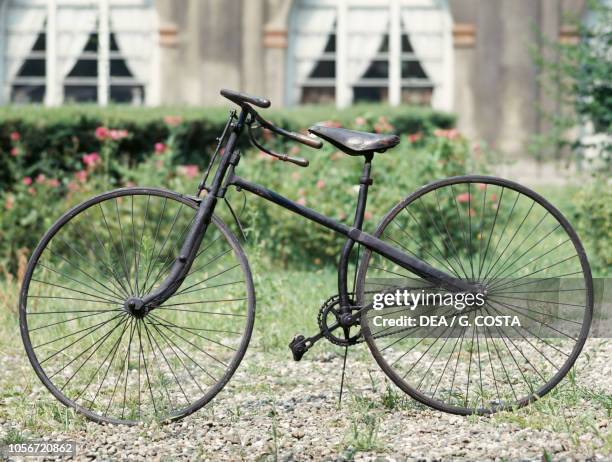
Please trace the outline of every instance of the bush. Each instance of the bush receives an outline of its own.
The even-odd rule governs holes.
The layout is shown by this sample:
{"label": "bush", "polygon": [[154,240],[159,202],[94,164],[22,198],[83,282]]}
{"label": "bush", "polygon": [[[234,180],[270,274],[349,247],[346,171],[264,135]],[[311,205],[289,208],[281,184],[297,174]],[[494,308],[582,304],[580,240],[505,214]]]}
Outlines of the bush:
{"label": "bush", "polygon": [[534,51],[535,60],[541,70],[539,78],[544,91],[560,101],[561,109],[548,110],[542,107],[542,114],[551,126],[545,133],[535,136],[531,149],[539,159],[543,159],[546,149],[557,155],[569,151],[579,165],[609,176],[612,169],[612,88],[610,77],[612,70],[612,62],[610,51],[612,44],[612,8],[608,2],[600,0],[588,0],[586,5],[588,13],[585,20],[584,16],[569,18],[570,25],[575,27],[580,38],[577,42],[561,43],[542,38],[543,48],[551,56],[546,58],[546,53]]}
{"label": "bush", "polygon": [[[45,231],[65,210],[95,193],[125,185],[163,186],[187,193],[195,192],[206,159],[200,153],[208,154],[225,121],[225,110],[130,110],[121,111],[71,107],[56,109],[31,108],[0,112],[0,141],[3,169],[0,175],[4,191],[0,196],[0,265],[14,273],[18,255],[31,251]],[[464,173],[469,155],[467,143],[452,130],[444,130],[454,123],[454,116],[421,109],[364,107],[340,112],[318,108],[272,113],[266,117],[287,128],[304,127],[323,119],[331,123],[369,131],[391,131],[403,134],[401,146],[377,157],[374,166],[375,185],[372,191],[366,224],[372,228],[372,222],[415,187],[435,177]],[[245,177],[274,189],[319,211],[347,223],[351,223],[362,165],[361,158],[352,158],[338,152],[327,143],[324,149],[318,151],[277,140],[269,140],[275,148],[311,159],[311,168],[303,169],[276,161],[254,150],[248,150],[237,172]],[[243,215],[252,240],[263,252],[285,264],[291,261],[309,265],[335,261],[341,242],[338,236],[279,209],[265,206],[253,197]]]}
{"label": "bush", "polygon": [[[0,190],[9,190],[25,176],[36,176],[41,173],[49,177],[55,177],[60,172],[71,172],[81,169],[80,161],[83,154],[97,152],[101,149],[101,143],[96,134],[96,128],[101,127],[126,130],[129,135],[118,142],[114,153],[125,165],[133,165],[141,161],[153,150],[155,143],[166,142],[171,135],[176,152],[175,159],[177,163],[205,165],[226,120],[227,108],[197,108],[190,109],[162,108],[148,109],[111,107],[106,109],[90,106],[69,106],[51,109],[37,106],[0,108],[0,166]],[[448,128],[454,125],[455,119],[453,115],[420,108],[392,108],[381,106],[357,106],[341,112],[328,107],[311,107],[280,111],[261,111],[265,116],[281,126],[294,130],[303,129],[321,120],[333,120],[348,126],[360,114],[376,119],[384,114],[399,133],[428,132],[436,128]],[[248,147],[248,141],[243,137],[243,148]]]}
{"label": "bush", "polygon": [[577,194],[575,199],[576,205],[575,219],[576,229],[587,253],[594,275],[604,277],[612,274],[612,186],[609,180],[601,178],[592,182]]}

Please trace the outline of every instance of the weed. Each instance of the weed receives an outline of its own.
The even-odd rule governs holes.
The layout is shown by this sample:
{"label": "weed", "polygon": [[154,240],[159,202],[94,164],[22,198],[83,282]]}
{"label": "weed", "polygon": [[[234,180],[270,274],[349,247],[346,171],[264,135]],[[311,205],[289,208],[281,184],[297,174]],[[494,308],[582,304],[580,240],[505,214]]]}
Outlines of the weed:
{"label": "weed", "polygon": [[24,443],[26,440],[21,430],[13,427],[8,429],[8,430],[5,436],[2,441],[4,445]]}

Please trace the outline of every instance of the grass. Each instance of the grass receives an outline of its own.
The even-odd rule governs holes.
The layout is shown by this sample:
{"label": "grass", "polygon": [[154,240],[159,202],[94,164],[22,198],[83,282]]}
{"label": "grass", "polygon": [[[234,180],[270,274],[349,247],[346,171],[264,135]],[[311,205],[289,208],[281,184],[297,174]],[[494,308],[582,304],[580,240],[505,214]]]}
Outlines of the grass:
{"label": "grass", "polygon": [[[252,261],[257,297],[257,315],[251,348],[286,361],[290,356],[287,345],[295,333],[311,335],[317,331],[316,318],[318,308],[323,301],[335,293],[336,275],[333,268],[323,267],[310,271],[294,271],[276,270],[255,252],[255,257]],[[17,285],[13,281],[0,283],[0,356],[12,359],[6,366],[10,372],[0,379],[0,420],[11,423],[4,427],[0,436],[5,441],[15,442],[53,431],[69,432],[84,428],[85,420],[50,397],[33,372],[23,353],[17,319]],[[612,434],[606,424],[612,416],[612,395],[607,391],[579,382],[581,370],[579,368],[543,399],[519,411],[499,413],[491,417],[469,417],[467,421],[501,428],[508,424],[519,428],[548,431],[555,435],[569,435],[571,450],[589,454],[596,450],[607,455],[612,451]],[[386,380],[379,380],[380,376],[370,375],[372,393],[363,393],[358,390],[349,390],[343,407],[340,432],[345,434],[337,449],[349,460],[360,452],[385,453],[385,438],[381,431],[381,424],[386,417],[406,414],[408,419],[428,409],[404,394]],[[270,459],[278,457],[278,440],[282,437],[277,422],[274,390],[255,381],[249,386],[251,391],[270,398],[269,412],[273,423],[269,429],[272,441]],[[251,364],[247,372],[251,375],[273,375],[276,371],[264,364]],[[336,348],[322,340],[309,354],[337,352]],[[368,356],[367,348],[359,348],[355,357],[361,362]],[[542,459],[547,460],[554,456],[552,448],[542,448]],[[242,410],[237,406],[232,412],[231,419],[240,419]],[[307,382],[299,384],[286,377],[289,386],[308,386]],[[581,368],[587,365],[590,358],[584,357]],[[590,440],[585,440],[583,435],[590,435]]]}

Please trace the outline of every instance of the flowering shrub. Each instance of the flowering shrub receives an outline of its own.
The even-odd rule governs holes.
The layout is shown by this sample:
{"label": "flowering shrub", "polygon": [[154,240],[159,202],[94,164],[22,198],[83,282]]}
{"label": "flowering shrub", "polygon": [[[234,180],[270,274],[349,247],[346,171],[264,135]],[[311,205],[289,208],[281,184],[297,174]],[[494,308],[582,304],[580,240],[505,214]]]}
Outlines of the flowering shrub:
{"label": "flowering shrub", "polygon": [[[169,111],[162,108],[149,109],[122,107],[106,109],[84,106],[55,108],[33,107],[0,107],[0,190],[8,190],[24,176],[35,176],[41,172],[49,177],[58,176],[58,172],[73,172],[81,168],[81,158],[84,153],[98,152],[106,163],[102,145],[112,146],[114,159],[125,165],[134,165],[143,161],[154,150],[162,149],[172,137],[174,163],[183,165],[196,164],[203,168],[227,118],[227,108],[187,108]],[[384,129],[387,122],[401,133],[430,132],[436,128],[452,128],[455,119],[453,115],[421,108],[391,108],[383,106],[357,106],[343,111],[327,107],[307,107],[289,111],[261,111],[265,116],[285,129],[304,129],[321,120],[330,120],[337,125],[352,126],[357,129]],[[111,179],[120,180],[112,165],[107,165]],[[357,116],[362,117],[367,125],[359,126],[354,123]],[[242,149],[249,148],[248,140],[242,138]]]}
{"label": "flowering shrub", "polygon": [[612,181],[607,178],[596,178],[577,194],[575,200],[576,204],[574,222],[578,233],[585,247],[594,274],[600,276],[608,276],[612,274]]}
{"label": "flowering shrub", "polygon": [[58,205],[63,203],[66,190],[61,181],[56,178],[48,178],[42,173],[33,178],[28,176],[24,177],[16,184],[11,192],[0,195],[0,266],[4,271],[15,272],[20,255],[25,253],[29,254],[43,234],[58,217]]}
{"label": "flowering shrub", "polygon": [[[194,114],[157,116],[153,119],[123,120],[119,117],[97,118],[89,114],[76,115],[66,109],[41,111],[46,115],[64,112],[72,117],[30,119],[30,111],[12,119],[0,113],[0,209],[0,265],[12,272],[16,270],[17,255],[29,254],[45,231],[64,211],[92,195],[115,187],[136,185],[161,186],[187,193],[194,193],[207,159],[207,152],[222,129],[224,117],[196,120]],[[448,138],[443,131],[432,137],[437,125],[440,130],[450,130],[454,118],[448,115],[420,110],[410,117],[404,115],[405,109],[353,109],[348,112],[325,111],[326,118],[308,108],[302,111],[268,117],[286,128],[304,127],[323,118],[331,125],[376,132],[399,132],[403,137],[402,146],[380,156],[374,164],[375,183],[366,217],[366,226],[372,230],[375,222],[387,209],[439,169],[458,174],[465,169],[465,141]],[[305,205],[348,223],[352,218],[362,164],[359,159],[343,155],[326,143],[325,148],[317,151],[263,134],[277,150],[311,159],[311,168],[303,169],[273,160],[266,154],[248,151],[237,170],[241,175],[268,186]],[[330,232],[304,222],[280,209],[273,209],[252,198],[243,215],[251,240],[272,258],[314,264],[335,261],[341,240]],[[450,159],[445,167],[429,165],[443,158]],[[224,207],[219,206],[218,213],[224,214]],[[362,110],[357,118],[352,114]]]}

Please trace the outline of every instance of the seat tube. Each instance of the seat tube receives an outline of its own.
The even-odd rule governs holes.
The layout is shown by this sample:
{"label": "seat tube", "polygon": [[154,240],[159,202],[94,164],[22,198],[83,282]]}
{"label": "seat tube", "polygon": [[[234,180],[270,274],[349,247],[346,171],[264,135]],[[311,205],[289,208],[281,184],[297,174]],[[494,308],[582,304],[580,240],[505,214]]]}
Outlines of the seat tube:
{"label": "seat tube", "polygon": [[[340,309],[343,314],[350,312],[348,292],[348,271],[350,255],[355,244],[355,241],[349,238],[344,245],[341,254],[338,266],[338,288],[340,300]],[[369,154],[364,157],[366,157],[361,177],[359,181],[360,185],[358,198],[354,220],[353,227],[359,230],[362,229],[367,201],[368,190],[373,181],[371,178],[371,171],[373,154]]]}

